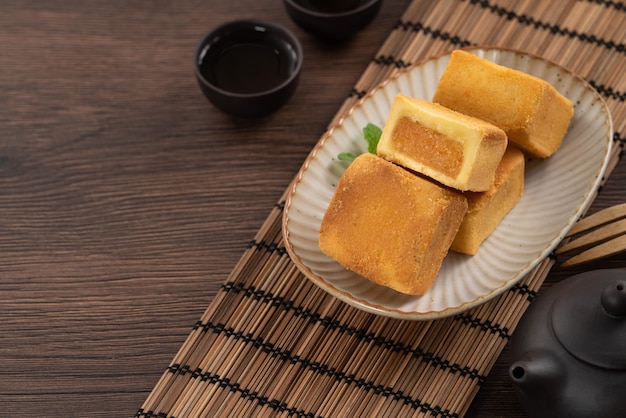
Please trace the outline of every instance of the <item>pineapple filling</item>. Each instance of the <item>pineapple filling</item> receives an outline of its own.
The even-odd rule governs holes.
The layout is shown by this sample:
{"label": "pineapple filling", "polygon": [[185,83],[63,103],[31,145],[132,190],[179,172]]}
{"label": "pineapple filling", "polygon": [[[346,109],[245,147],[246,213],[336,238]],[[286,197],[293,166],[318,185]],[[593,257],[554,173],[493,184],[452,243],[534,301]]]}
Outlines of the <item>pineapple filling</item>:
{"label": "pineapple filling", "polygon": [[442,173],[452,178],[456,178],[461,170],[463,159],[463,145],[459,142],[450,138],[443,134],[425,126],[407,116],[402,116],[396,122],[392,132],[394,147],[399,151],[427,166],[429,166]]}

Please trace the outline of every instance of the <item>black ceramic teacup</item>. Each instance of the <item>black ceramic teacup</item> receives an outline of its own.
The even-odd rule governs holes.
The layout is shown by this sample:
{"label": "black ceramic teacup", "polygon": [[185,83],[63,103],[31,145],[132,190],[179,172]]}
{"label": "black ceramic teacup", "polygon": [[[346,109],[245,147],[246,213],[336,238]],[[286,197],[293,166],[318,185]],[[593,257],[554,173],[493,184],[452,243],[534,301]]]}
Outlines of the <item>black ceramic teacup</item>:
{"label": "black ceramic teacup", "polygon": [[323,40],[344,40],[352,37],[370,23],[378,13],[382,4],[382,0],[284,0],[284,5],[289,15],[302,29]]}
{"label": "black ceramic teacup", "polygon": [[246,117],[259,117],[274,112],[289,100],[297,87],[303,60],[303,52],[299,41],[289,30],[275,23],[252,19],[234,21],[220,25],[206,34],[198,44],[194,59],[195,75],[204,94],[218,109],[235,116]]}

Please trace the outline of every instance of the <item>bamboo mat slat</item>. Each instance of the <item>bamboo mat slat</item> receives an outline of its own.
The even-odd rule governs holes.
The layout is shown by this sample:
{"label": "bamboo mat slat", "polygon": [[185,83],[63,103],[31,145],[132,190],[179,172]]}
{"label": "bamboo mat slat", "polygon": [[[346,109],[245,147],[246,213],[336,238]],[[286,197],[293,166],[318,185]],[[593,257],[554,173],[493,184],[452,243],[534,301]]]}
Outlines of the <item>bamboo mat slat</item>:
{"label": "bamboo mat slat", "polygon": [[[242,417],[277,416],[326,417],[384,416],[405,417],[462,417],[554,263],[549,258],[507,292],[485,304],[455,316],[434,321],[414,322],[376,316],[350,307],[317,288],[298,271],[286,253],[281,233],[283,195],[218,293],[138,411],[135,417]],[[626,77],[626,9],[621,2],[569,0],[549,3],[542,0],[507,1],[415,0],[410,4],[337,113],[331,124],[371,89],[397,71],[435,55],[469,45],[495,45],[523,50],[546,58],[574,71],[596,88],[610,107],[614,124],[614,150],[606,178],[620,159],[626,135]]]}

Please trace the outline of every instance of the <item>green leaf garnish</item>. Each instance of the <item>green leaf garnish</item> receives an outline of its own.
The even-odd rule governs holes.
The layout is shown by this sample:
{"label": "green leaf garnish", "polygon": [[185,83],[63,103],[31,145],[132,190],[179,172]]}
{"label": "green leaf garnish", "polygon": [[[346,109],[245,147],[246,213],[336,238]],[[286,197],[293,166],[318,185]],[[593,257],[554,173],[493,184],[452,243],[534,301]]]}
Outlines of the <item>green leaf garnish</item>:
{"label": "green leaf garnish", "polygon": [[341,152],[343,153],[339,153],[337,157],[341,161],[351,162],[357,157],[353,154],[348,152]]}
{"label": "green leaf garnish", "polygon": [[[363,134],[366,141],[368,145],[368,152],[373,154],[377,154],[377,146],[379,141],[382,134],[382,129],[372,123],[368,123],[363,129]],[[356,158],[355,154],[347,152],[342,152],[337,155],[337,157],[340,161],[351,162]]]}
{"label": "green leaf garnish", "polygon": [[366,140],[368,144],[368,153],[376,154],[377,150],[377,146],[380,139],[382,133],[382,129],[372,123],[368,123],[363,129],[363,133]]}

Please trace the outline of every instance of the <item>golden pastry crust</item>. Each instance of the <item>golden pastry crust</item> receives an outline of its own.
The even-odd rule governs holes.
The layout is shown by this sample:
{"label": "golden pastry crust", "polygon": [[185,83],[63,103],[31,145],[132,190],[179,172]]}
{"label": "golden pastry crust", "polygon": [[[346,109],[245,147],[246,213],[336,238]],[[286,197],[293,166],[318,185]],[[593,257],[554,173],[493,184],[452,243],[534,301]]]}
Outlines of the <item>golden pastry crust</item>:
{"label": "golden pastry crust", "polygon": [[573,115],[573,104],[546,81],[523,72],[495,64],[465,51],[458,50],[452,52],[450,59],[437,87],[433,101],[454,110],[492,123],[505,131],[510,142],[514,143],[525,152],[543,158],[549,157],[559,148],[567,131]]}
{"label": "golden pastry crust", "polygon": [[497,170],[491,188],[485,192],[475,193],[469,192],[465,194],[468,200],[468,210],[451,246],[452,251],[473,255],[477,253],[481,244],[495,229],[510,210],[517,204],[524,190],[524,178],[525,158],[523,152],[513,147],[509,147],[505,153]]}
{"label": "golden pastry crust", "polygon": [[506,148],[508,142],[504,132],[491,124],[424,100],[399,95],[395,97],[378,145],[377,154],[388,160],[425,175],[447,186],[463,191],[485,191],[490,187],[497,166]]}
{"label": "golden pastry crust", "polygon": [[463,194],[443,187],[372,154],[363,154],[354,160],[340,179],[335,192],[327,209],[320,228],[319,244],[322,251],[345,267],[376,283],[406,294],[417,295],[425,293],[434,281],[467,209],[467,201]]}

